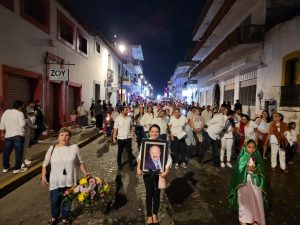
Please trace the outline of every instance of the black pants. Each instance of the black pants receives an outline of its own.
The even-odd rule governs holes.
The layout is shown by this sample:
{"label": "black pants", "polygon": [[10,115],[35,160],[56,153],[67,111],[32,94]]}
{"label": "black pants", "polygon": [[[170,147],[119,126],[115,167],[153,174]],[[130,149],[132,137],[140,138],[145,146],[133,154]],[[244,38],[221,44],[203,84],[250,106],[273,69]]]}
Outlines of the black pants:
{"label": "black pants", "polygon": [[286,150],[286,162],[289,162],[293,160],[294,158],[295,153],[297,149],[297,144],[294,143],[293,145],[288,147]]}
{"label": "black pants", "polygon": [[150,217],[154,214],[157,215],[158,213],[160,201],[160,189],[158,189],[158,182],[159,176],[157,175],[148,175],[148,174],[143,176],[145,186],[146,190],[146,206],[147,216]]}
{"label": "black pants", "polygon": [[96,116],[96,126],[98,129],[102,129],[103,125],[103,115],[101,114],[97,115]]}
{"label": "black pants", "polygon": [[125,147],[128,155],[129,165],[132,170],[133,166],[133,162],[132,147],[132,142],[131,138],[130,138],[122,140],[118,139],[118,150],[117,159],[118,167],[121,167],[122,165],[122,156],[123,150]]}
{"label": "black pants", "polygon": [[[185,140],[184,138],[180,140],[179,141],[177,137],[174,137],[174,141],[173,141],[172,145],[174,149],[175,157],[175,163],[186,163],[186,158],[185,160],[186,154],[186,145]],[[179,160],[180,155],[181,157]]]}
{"label": "black pants", "polygon": [[202,161],[206,153],[210,146],[212,146],[213,160],[213,164],[215,167],[219,167],[220,159],[219,161],[218,148],[219,142],[218,140],[214,140],[211,138],[210,137],[207,132],[203,132],[204,141],[204,145],[201,149],[199,153],[199,162],[203,162]]}

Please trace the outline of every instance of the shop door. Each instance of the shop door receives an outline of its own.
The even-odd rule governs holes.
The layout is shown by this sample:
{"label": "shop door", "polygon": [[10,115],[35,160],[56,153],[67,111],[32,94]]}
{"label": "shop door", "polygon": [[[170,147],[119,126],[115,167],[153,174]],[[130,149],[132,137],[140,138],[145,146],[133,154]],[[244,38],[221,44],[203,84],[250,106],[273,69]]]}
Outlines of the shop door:
{"label": "shop door", "polygon": [[21,76],[15,75],[10,75],[9,73],[8,77],[7,92],[8,104],[8,108],[12,108],[13,103],[17,100],[19,100],[23,101],[25,107],[30,101],[33,101],[33,90],[32,83],[33,85],[32,79]]}
{"label": "shop door", "polygon": [[49,118],[47,119],[47,123],[48,127],[50,130],[54,130],[54,132],[56,132],[60,129],[59,112],[59,95],[58,97],[59,89],[60,84],[50,83],[49,86],[49,108],[48,106],[49,114],[48,112]]}
{"label": "shop door", "polygon": [[69,87],[69,114],[70,114],[74,111],[72,110],[76,110],[75,105],[75,88],[73,87]]}

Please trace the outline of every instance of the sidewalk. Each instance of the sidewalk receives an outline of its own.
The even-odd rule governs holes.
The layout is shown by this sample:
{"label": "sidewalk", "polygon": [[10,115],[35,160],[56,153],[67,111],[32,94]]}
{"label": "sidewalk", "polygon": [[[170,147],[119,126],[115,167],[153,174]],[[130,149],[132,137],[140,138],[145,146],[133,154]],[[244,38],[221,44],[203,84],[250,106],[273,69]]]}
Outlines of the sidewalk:
{"label": "sidewalk", "polygon": [[[45,139],[34,145],[30,148],[28,148],[27,153],[27,157],[32,163],[28,168],[27,172],[17,174],[13,174],[11,170],[7,173],[2,173],[2,167],[1,165],[0,178],[0,199],[7,194],[37,175],[41,172],[42,163],[44,159],[45,154],[49,147],[57,142],[57,137],[50,137]],[[71,142],[77,144],[80,148],[86,145],[98,137],[102,135],[95,127],[91,127],[93,128],[88,128],[84,130],[80,130],[79,128],[72,130],[72,135]],[[15,162],[15,155],[13,151],[10,157],[10,165],[13,166]],[[3,155],[1,152],[0,156],[1,164],[2,164]]]}

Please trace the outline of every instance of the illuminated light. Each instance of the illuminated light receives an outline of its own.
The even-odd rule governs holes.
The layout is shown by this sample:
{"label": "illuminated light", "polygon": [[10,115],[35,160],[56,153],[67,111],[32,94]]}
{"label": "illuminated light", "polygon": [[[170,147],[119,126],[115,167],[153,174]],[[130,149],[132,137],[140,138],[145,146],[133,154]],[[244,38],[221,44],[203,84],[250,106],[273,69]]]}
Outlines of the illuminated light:
{"label": "illuminated light", "polygon": [[161,95],[157,95],[157,100],[160,100],[161,99]]}
{"label": "illuminated light", "polygon": [[121,53],[125,52],[126,48],[125,45],[121,44],[119,46],[119,50]]}
{"label": "illuminated light", "polygon": [[185,90],[182,90],[182,96],[187,97],[192,95],[192,91],[189,89]]}

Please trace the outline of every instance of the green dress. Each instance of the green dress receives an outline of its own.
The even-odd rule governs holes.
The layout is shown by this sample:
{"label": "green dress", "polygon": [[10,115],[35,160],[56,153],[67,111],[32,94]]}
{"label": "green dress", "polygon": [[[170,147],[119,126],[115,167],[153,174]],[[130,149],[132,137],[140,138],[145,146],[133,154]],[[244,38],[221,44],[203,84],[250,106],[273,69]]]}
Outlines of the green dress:
{"label": "green dress", "polygon": [[[246,147],[244,145],[239,155],[236,163],[233,168],[233,173],[231,183],[230,182],[229,194],[228,198],[231,209],[235,210],[236,212],[238,209],[238,188],[244,185],[246,185],[247,179],[247,175],[249,174],[251,178],[251,182],[260,188],[261,188],[263,195],[265,205],[267,203],[266,199],[265,184],[265,175],[263,163],[263,160],[260,154],[258,149],[251,155],[247,152]],[[248,173],[247,168],[250,157],[252,157],[253,162],[255,163],[256,169],[256,173]]]}

